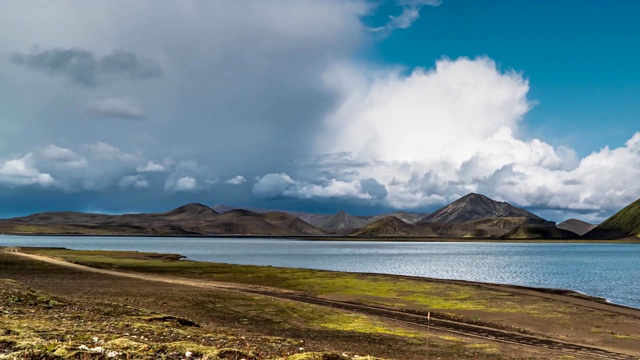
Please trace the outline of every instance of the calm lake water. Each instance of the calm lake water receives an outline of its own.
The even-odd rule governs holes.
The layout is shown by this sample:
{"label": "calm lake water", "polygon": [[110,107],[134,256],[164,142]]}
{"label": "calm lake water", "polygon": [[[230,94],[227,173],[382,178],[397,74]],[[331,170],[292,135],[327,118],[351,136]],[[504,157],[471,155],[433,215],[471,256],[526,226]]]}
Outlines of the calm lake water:
{"label": "calm lake water", "polygon": [[454,279],[550,288],[570,289],[590,295],[603,297],[614,303],[640,308],[640,244],[498,243],[427,243],[302,241],[255,238],[146,238],[124,237],[50,237],[0,236],[0,246],[50,246],[74,249],[129,250],[182,254],[192,260],[241,264],[266,265],[357,272],[364,272],[409,275],[435,278]]}

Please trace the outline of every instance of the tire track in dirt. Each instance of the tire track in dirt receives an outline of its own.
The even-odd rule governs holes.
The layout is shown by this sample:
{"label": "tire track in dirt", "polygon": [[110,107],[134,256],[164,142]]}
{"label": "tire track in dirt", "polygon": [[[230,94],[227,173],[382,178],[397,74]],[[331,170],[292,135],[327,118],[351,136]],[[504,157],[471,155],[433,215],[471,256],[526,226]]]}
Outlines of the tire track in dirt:
{"label": "tire track in dirt", "polygon": [[316,305],[376,316],[436,330],[493,341],[527,346],[549,350],[553,350],[579,356],[599,357],[604,359],[619,360],[639,360],[636,356],[614,352],[595,347],[565,342],[533,335],[489,327],[465,322],[441,318],[436,313],[431,316],[411,312],[349,302],[325,299],[316,296],[292,291],[241,284],[228,283],[137,273],[95,268],[73,263],[63,260],[25,253],[13,249],[8,251],[15,255],[60,266],[107,275],[180,285],[226,290],[271,297]]}
{"label": "tire track in dirt", "polygon": [[467,336],[471,336],[489,340],[548,349],[570,353],[574,355],[597,356],[604,359],[621,360],[638,360],[636,356],[612,352],[604,349],[554,340],[516,332],[503,330],[456,321],[441,319],[433,316],[414,314],[408,312],[347,302],[336,301],[296,294],[282,294],[274,295],[271,291],[247,290],[247,292],[269,296],[275,296],[291,300],[356,312],[395,320],[423,327]]}

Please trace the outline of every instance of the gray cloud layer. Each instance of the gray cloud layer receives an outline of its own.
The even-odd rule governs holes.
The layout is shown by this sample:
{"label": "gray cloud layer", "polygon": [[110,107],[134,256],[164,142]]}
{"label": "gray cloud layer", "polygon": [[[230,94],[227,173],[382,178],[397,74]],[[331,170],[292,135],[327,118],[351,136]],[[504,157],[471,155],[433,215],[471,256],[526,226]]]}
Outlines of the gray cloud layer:
{"label": "gray cloud layer", "polygon": [[132,79],[147,79],[160,77],[164,74],[158,65],[150,61],[140,61],[135,53],[119,50],[113,50],[110,54],[98,57],[89,51],[75,48],[69,49],[54,48],[40,51],[36,49],[27,54],[18,52],[12,54],[11,59],[13,63],[25,66],[30,69],[42,71],[53,75],[66,76],[75,83],[86,86],[96,86],[105,81],[121,78]]}
{"label": "gray cloud layer", "polygon": [[90,113],[98,116],[112,118],[120,118],[134,120],[144,119],[146,117],[137,104],[130,99],[122,98],[105,98],[107,99],[91,100],[86,104],[85,109]]}

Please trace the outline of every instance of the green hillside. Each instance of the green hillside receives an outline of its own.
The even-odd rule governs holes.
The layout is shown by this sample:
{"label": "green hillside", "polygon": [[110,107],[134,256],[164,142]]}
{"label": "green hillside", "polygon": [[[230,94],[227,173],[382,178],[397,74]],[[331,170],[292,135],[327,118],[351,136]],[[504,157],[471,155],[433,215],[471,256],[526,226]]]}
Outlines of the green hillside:
{"label": "green hillside", "polygon": [[506,239],[571,239],[578,238],[578,235],[570,231],[548,226],[538,225],[532,225],[527,224],[519,226],[500,237]]}
{"label": "green hillside", "polygon": [[394,216],[388,216],[365,226],[351,233],[350,236],[436,236],[432,231],[424,230],[413,224],[408,224]]}
{"label": "green hillside", "polygon": [[637,200],[621,210],[608,219],[586,234],[583,237],[593,239],[606,239],[630,237],[640,237],[640,199]]}

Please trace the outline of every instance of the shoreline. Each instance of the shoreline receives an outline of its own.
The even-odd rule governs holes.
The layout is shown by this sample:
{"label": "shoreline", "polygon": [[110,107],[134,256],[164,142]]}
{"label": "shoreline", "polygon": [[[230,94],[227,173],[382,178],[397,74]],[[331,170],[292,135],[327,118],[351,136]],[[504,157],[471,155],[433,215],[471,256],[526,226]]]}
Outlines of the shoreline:
{"label": "shoreline", "polygon": [[452,242],[469,243],[574,243],[597,244],[640,244],[640,238],[631,237],[618,239],[509,239],[483,238],[462,238],[440,237],[409,237],[405,236],[369,237],[334,235],[269,235],[247,234],[82,234],[38,233],[34,234],[30,233],[1,233],[0,236],[39,237],[89,237],[140,238],[192,238],[215,239],[222,238],[259,239],[311,241],[363,242],[404,242],[427,243]]}
{"label": "shoreline", "polygon": [[[582,302],[590,302],[614,307],[627,310],[640,311],[640,307],[635,307],[616,303],[605,297],[592,295],[572,289],[539,287],[513,284],[487,282],[468,280],[445,278],[438,278],[423,276],[407,275],[387,273],[341,271],[311,268],[297,268],[267,265],[256,265],[206,261],[194,260],[180,254],[164,253],[157,253],[159,254],[176,256],[179,261],[188,261],[206,264],[220,264],[236,266],[247,266],[266,267],[280,269],[290,269],[311,270],[326,273],[334,273],[376,277],[389,277],[397,279],[412,280],[416,281],[479,287],[505,291],[524,293],[531,292],[537,293],[541,297],[547,297],[562,301],[563,298],[568,299],[572,299]],[[20,252],[20,249],[44,250],[48,249],[78,251],[64,247],[43,247],[21,246],[0,246],[0,251],[16,252]],[[574,303],[571,301],[565,301],[563,302]],[[101,251],[99,250],[89,250],[92,251]]]}
{"label": "shoreline", "polygon": [[[10,305],[4,332],[22,343],[17,349],[33,349],[33,343],[11,335],[24,324],[42,326],[42,317],[47,321],[47,328],[60,329],[71,341],[59,342],[60,335],[52,335],[50,340],[35,339],[41,334],[35,331],[32,336],[41,348],[44,341],[54,341],[47,348],[56,349],[64,344],[66,349],[78,348],[89,336],[95,336],[122,353],[130,350],[116,344],[145,341],[138,346],[192,346],[188,334],[197,345],[202,340],[211,352],[222,351],[237,335],[228,338],[229,330],[243,335],[235,346],[249,350],[245,337],[263,353],[272,349],[272,336],[294,339],[295,349],[307,351],[335,350],[339,353],[367,354],[384,358],[423,359],[427,348],[434,357],[450,360],[462,358],[521,359],[524,350],[531,359],[557,358],[561,353],[576,358],[630,360],[640,355],[640,309],[609,303],[604,299],[568,290],[403,275],[232,265],[202,261],[181,260],[181,255],[130,251],[63,250],[59,248],[17,247],[12,249],[0,248],[0,278],[11,279],[0,283],[7,299],[25,298],[18,302],[5,302]],[[60,328],[60,319],[75,319],[74,311],[94,317],[84,330],[76,330],[80,324]],[[23,308],[33,310],[38,303],[44,310],[37,319],[20,317]],[[114,332],[112,325],[104,325],[97,334],[95,324],[112,324],[116,317],[120,327]],[[212,332],[223,342],[219,347],[210,335],[198,335]],[[131,318],[116,315],[120,306]],[[190,324],[195,324],[191,333],[183,333]],[[131,312],[140,308],[140,315]]]}

